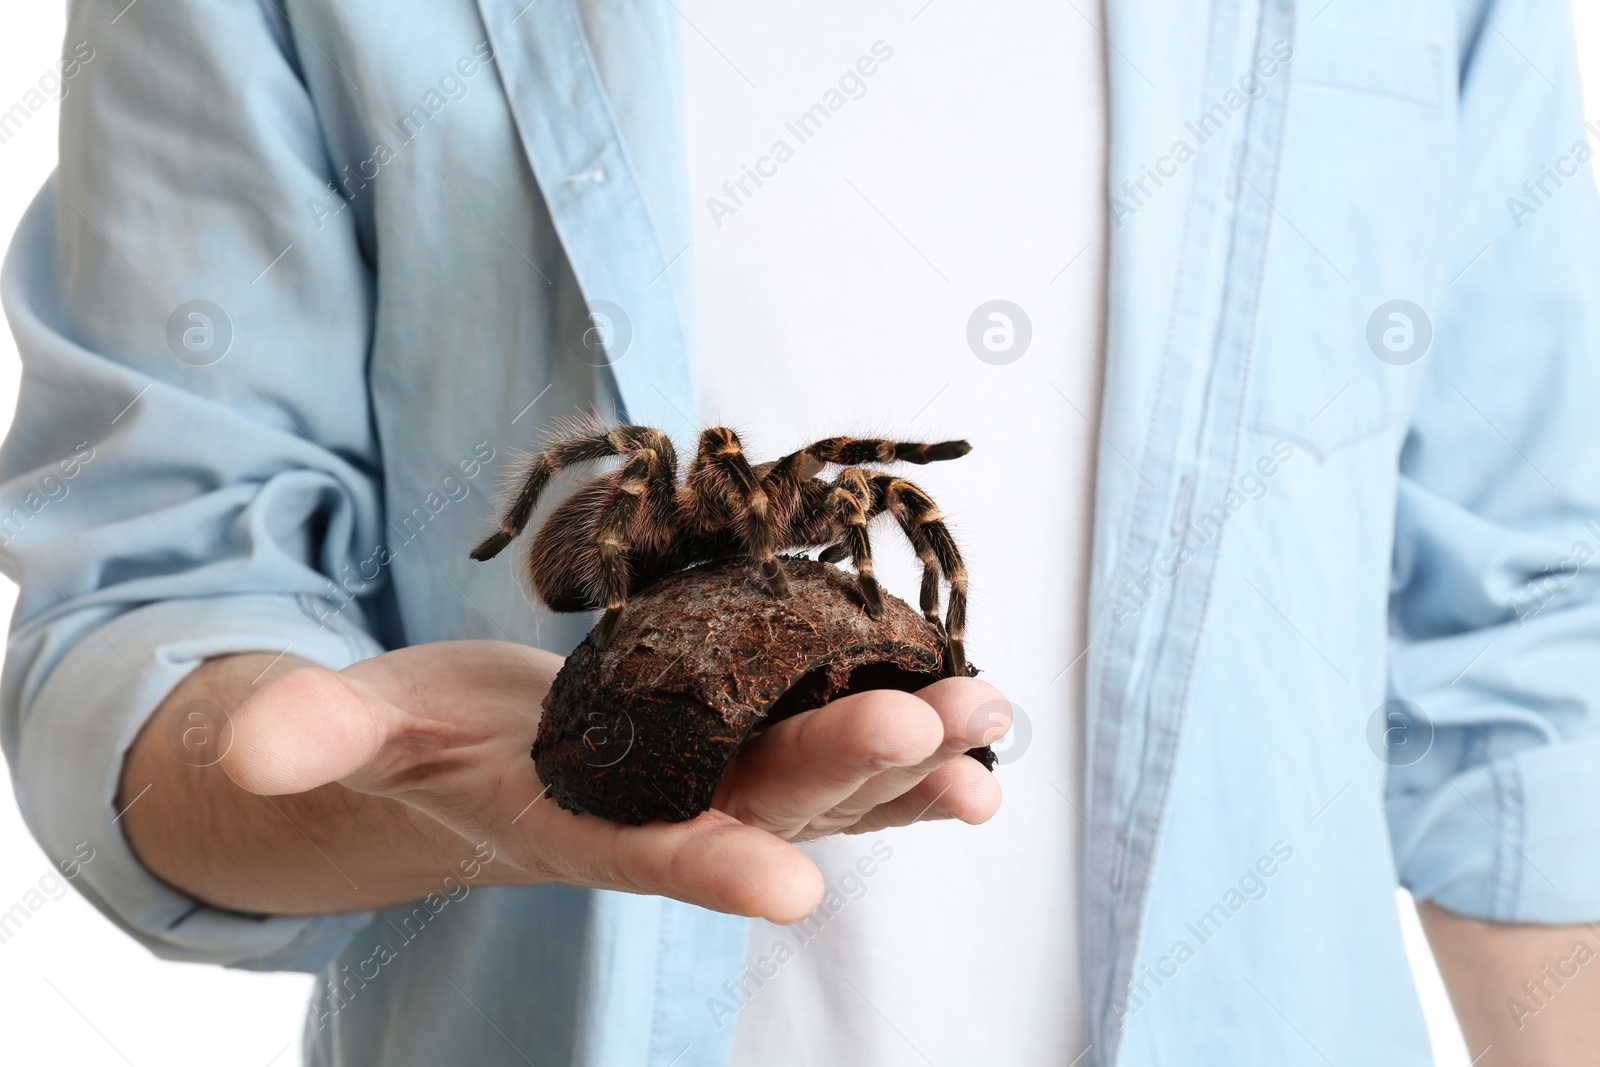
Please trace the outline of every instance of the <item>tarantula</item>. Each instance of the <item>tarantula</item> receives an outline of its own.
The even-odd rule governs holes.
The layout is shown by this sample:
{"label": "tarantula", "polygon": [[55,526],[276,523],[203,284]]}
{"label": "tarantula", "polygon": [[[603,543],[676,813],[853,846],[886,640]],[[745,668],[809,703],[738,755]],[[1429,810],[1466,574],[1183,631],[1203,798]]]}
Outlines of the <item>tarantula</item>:
{"label": "tarantula", "polygon": [[[534,592],[553,612],[606,609],[594,638],[603,646],[615,633],[626,598],[662,576],[700,562],[744,554],[749,558],[751,579],[771,596],[787,595],[787,583],[777,551],[789,547],[824,545],[819,558],[829,563],[851,558],[865,611],[874,618],[882,613],[882,594],[874,576],[867,524],[886,511],[896,519],[923,566],[920,603],[923,615],[944,633],[946,675],[966,674],[963,646],[967,577],[961,556],[933,501],[923,490],[898,476],[862,470],[861,464],[924,463],[959,458],[971,449],[964,440],[927,444],[834,436],[772,461],[751,466],[734,431],[721,426],[702,431],[697,453],[680,485],[676,452],[667,434],[652,427],[628,425],[609,430],[599,426],[555,442],[533,458],[499,528],[470,553],[478,562],[493,558],[524,530],[542,491],[563,467],[615,456],[626,458],[617,469],[589,480],[558,506],[537,531],[526,560]],[[946,620],[941,626],[938,615],[940,575],[950,586]],[[829,464],[842,468],[831,481],[816,477]]]}

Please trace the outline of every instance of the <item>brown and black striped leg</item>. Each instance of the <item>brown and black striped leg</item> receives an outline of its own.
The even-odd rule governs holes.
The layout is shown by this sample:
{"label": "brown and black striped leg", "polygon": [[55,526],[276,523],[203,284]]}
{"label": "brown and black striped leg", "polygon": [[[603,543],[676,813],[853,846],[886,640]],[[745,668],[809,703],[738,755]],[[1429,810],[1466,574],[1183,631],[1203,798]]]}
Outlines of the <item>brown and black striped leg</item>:
{"label": "brown and black striped leg", "polygon": [[[822,554],[827,562],[834,562],[848,554],[856,571],[858,585],[867,614],[874,618],[881,617],[883,609],[882,593],[874,573],[868,532],[869,510],[872,499],[872,491],[866,475],[859,468],[846,468],[830,487],[827,503],[841,530],[840,542]],[[837,557],[829,558],[835,549],[839,549]]]}
{"label": "brown and black striped leg", "polygon": [[931,553],[950,589],[944,627],[947,646],[946,675],[965,676],[964,638],[967,609],[967,574],[958,549],[935,504],[923,490],[907,480],[881,474],[873,479],[873,487],[883,509],[894,515],[924,563],[922,607],[926,615],[931,603],[936,610],[937,596],[936,585],[931,591],[925,551]]}
{"label": "brown and black striped leg", "polygon": [[567,466],[629,453],[642,445],[654,450],[661,462],[657,473],[664,469],[669,484],[675,477],[675,456],[669,439],[660,431],[650,427],[629,425],[604,433],[596,433],[556,443],[536,456],[524,478],[523,485],[503,518],[499,529],[481,542],[470,554],[476,562],[492,559],[523,531],[534,510],[540,495],[557,473]]}
{"label": "brown and black striped leg", "polygon": [[825,463],[850,466],[872,463],[880,464],[901,461],[919,464],[960,458],[970,451],[970,445],[965,440],[933,443],[897,442],[884,439],[862,439],[840,436],[818,441],[775,462],[769,476],[807,478],[818,472]]}
{"label": "brown and black striped leg", "polygon": [[[940,566],[932,545],[905,508],[898,508],[893,515],[923,567],[920,592],[920,607],[924,618],[944,633],[944,625],[939,614],[939,592]],[[837,563],[851,553],[847,544],[842,540],[822,550],[818,557],[821,562]],[[876,499],[867,514],[868,521],[887,511],[883,498],[886,485],[874,485]],[[885,483],[891,480],[885,476],[878,476],[874,481]]]}
{"label": "brown and black striped leg", "polygon": [[936,554],[928,539],[917,525],[902,515],[897,515],[896,519],[923,567],[921,582],[919,606],[925,618],[943,631],[944,627],[939,617],[939,590],[940,568]]}
{"label": "brown and black striped leg", "polygon": [[631,584],[632,577],[627,557],[629,546],[628,533],[629,525],[659,458],[654,450],[643,449],[634,453],[616,475],[615,493],[602,516],[597,544],[599,565],[596,599],[606,604],[605,612],[596,629],[594,639],[598,647],[604,648],[616,632]]}
{"label": "brown and black striped leg", "polygon": [[698,453],[690,468],[687,481],[702,511],[728,510],[733,518],[742,518],[752,577],[763,591],[774,596],[788,596],[787,580],[776,554],[779,532],[775,529],[768,496],[744,454],[736,432],[724,426],[703,430]]}

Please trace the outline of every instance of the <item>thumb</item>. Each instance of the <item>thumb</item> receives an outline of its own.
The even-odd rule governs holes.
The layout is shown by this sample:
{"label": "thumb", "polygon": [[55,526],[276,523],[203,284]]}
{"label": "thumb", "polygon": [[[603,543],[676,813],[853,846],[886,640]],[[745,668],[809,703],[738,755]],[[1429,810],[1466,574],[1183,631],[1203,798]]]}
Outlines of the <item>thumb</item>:
{"label": "thumb", "polygon": [[288,671],[266,684],[241,703],[232,716],[233,742],[220,763],[230,779],[249,792],[271,796],[302,792],[351,776],[372,762],[399,726],[399,712],[382,702],[368,702],[344,676],[322,668],[308,667]]}

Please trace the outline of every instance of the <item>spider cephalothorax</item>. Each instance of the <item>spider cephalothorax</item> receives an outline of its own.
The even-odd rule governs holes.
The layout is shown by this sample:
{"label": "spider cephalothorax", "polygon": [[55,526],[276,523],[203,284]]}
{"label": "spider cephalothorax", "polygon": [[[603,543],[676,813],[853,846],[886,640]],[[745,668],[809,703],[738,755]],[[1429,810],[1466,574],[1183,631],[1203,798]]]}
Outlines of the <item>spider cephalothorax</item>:
{"label": "spider cephalothorax", "polygon": [[[839,437],[822,440],[779,459],[751,466],[733,430],[719,426],[702,431],[698,451],[680,484],[676,453],[667,435],[654,428],[630,425],[608,430],[601,427],[560,439],[533,457],[499,529],[471,552],[474,560],[492,559],[524,530],[542,491],[562,468],[586,461],[625,456],[621,466],[582,485],[541,524],[528,551],[528,570],[534,592],[555,612],[606,609],[595,638],[603,644],[614,633],[628,596],[666,574],[707,560],[746,555],[752,580],[771,595],[787,595],[787,584],[778,551],[791,547],[826,546],[819,557],[828,563],[851,558],[865,611],[876,618],[882,611],[882,595],[874,576],[867,525],[886,511],[897,521],[923,565],[920,606],[925,617],[937,626],[940,575],[950,584],[945,623],[947,674],[966,674],[963,646],[966,606],[966,573],[959,551],[929,495],[898,476],[861,469],[861,464],[921,463],[958,458],[971,449],[965,441],[925,444]],[[829,465],[842,468],[830,481],[817,477]]]}

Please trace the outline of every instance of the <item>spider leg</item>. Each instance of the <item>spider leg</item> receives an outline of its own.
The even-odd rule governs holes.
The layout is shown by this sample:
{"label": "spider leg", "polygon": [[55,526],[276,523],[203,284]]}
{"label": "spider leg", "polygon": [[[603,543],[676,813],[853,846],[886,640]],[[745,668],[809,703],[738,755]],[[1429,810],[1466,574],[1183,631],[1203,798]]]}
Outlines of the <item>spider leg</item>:
{"label": "spider leg", "polygon": [[[897,516],[897,521],[923,566],[920,594],[920,607],[925,619],[943,631],[945,626],[939,615],[938,585],[940,574],[939,564],[931,545],[914,523]],[[820,551],[818,558],[820,562],[837,563],[851,554],[851,548],[842,540]],[[868,513],[869,520],[883,511]]]}
{"label": "spider leg", "polygon": [[616,492],[602,516],[596,541],[598,552],[598,599],[605,601],[606,610],[595,632],[596,646],[604,648],[616,632],[631,583],[631,571],[627,557],[629,546],[627,535],[629,525],[657,462],[657,453],[651,449],[641,449],[633,454],[616,475]]}
{"label": "spider leg", "polygon": [[778,534],[770,508],[770,499],[744,454],[737,434],[726,426],[706,429],[701,435],[699,451],[690,468],[687,483],[694,492],[702,525],[713,525],[707,512],[719,504],[727,508],[735,519],[744,519],[744,538],[752,569],[752,576],[760,588],[769,595],[784,596],[788,594],[787,580],[776,554]]}
{"label": "spider leg", "polygon": [[630,453],[642,444],[656,451],[666,467],[674,467],[676,461],[670,442],[662,432],[650,427],[629,425],[604,433],[595,433],[556,443],[535,457],[524,478],[521,488],[503,517],[500,528],[481,542],[471,553],[471,559],[483,562],[494,557],[522,532],[534,510],[540,495],[554,477],[566,466]]}
{"label": "spider leg", "polygon": [[943,630],[943,625],[939,616],[939,585],[940,569],[936,553],[928,538],[916,524],[905,517],[897,515],[897,520],[923,567],[920,590],[919,606],[926,619]]}
{"label": "spider leg", "polygon": [[827,464],[851,466],[872,463],[880,464],[901,461],[919,464],[960,458],[970,451],[970,445],[965,440],[934,443],[898,442],[882,439],[838,436],[815,442],[776,461],[768,476],[809,478]]}
{"label": "spider leg", "polygon": [[856,570],[858,585],[868,616],[880,618],[883,608],[882,594],[874,574],[868,531],[869,511],[873,496],[866,474],[858,468],[846,468],[830,487],[827,502],[842,532],[840,543],[823,552],[824,559],[837,549],[842,549],[835,558],[826,561],[834,562],[848,552]]}
{"label": "spider leg", "polygon": [[888,475],[877,475],[872,482],[882,509],[893,513],[924,565],[921,604],[925,616],[937,620],[937,580],[929,564],[930,555],[950,587],[944,630],[947,644],[946,673],[953,676],[965,676],[964,638],[967,608],[967,573],[958,549],[936,505],[924,491],[909,481]]}
{"label": "spider leg", "polygon": [[[925,618],[943,632],[944,627],[939,615],[938,585],[940,574],[939,564],[933,548],[926,536],[904,508],[899,508],[894,512],[894,517],[923,566],[920,594],[920,608]],[[885,505],[883,490],[891,479],[886,476],[876,476],[873,481],[874,501],[867,513],[868,522],[889,510]],[[822,550],[817,558],[822,562],[837,563],[850,554],[850,547],[842,539]]]}

